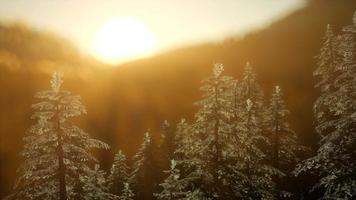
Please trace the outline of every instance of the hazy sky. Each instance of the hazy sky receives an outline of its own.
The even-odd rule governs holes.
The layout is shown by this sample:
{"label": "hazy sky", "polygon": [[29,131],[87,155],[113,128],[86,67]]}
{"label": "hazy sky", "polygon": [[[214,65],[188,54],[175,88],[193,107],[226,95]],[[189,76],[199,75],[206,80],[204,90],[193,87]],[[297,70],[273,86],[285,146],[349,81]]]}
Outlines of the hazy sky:
{"label": "hazy sky", "polygon": [[92,52],[93,42],[96,32],[101,25],[114,16],[128,16],[136,18],[146,24],[153,32],[156,42],[156,48],[159,50],[181,46],[189,43],[221,38],[234,34],[243,33],[251,29],[266,24],[276,18],[300,7],[304,5],[304,0],[31,0],[0,0],[0,20],[24,21],[34,27],[58,33],[72,40],[82,49],[88,52]]}

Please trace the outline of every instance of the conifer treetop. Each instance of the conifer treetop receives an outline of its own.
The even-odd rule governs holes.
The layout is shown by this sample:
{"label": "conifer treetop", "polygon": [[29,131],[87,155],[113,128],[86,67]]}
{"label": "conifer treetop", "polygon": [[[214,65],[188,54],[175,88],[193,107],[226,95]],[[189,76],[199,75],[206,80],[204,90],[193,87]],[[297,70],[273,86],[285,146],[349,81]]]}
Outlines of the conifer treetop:
{"label": "conifer treetop", "polygon": [[280,86],[278,85],[276,86],[275,87],[275,92],[276,94],[280,94],[281,92]]}
{"label": "conifer treetop", "polygon": [[325,35],[324,37],[327,42],[332,42],[327,40],[332,40],[334,38],[334,34],[333,27],[329,24],[327,24],[326,28]]}
{"label": "conifer treetop", "polygon": [[151,138],[149,131],[148,133],[147,131],[144,135],[144,141],[148,143],[150,142]]}
{"label": "conifer treetop", "polygon": [[79,116],[85,112],[85,106],[82,104],[80,96],[74,95],[67,91],[61,91],[61,86],[63,82],[63,75],[59,72],[54,73],[50,82],[52,89],[36,92],[35,97],[39,101],[32,105],[34,112],[31,117],[37,122],[30,127],[23,139],[24,143],[24,147],[21,153],[24,160],[18,171],[19,175],[14,188],[15,190],[10,199],[58,199],[59,194],[70,199],[114,199],[117,197],[106,192],[104,174],[99,168],[98,161],[91,153],[92,149],[108,149],[109,145],[96,139],[91,138],[89,134],[74,124],[71,120],[72,117]]}
{"label": "conifer treetop", "polygon": [[173,170],[174,170],[176,166],[177,163],[176,162],[173,158],[171,161],[171,167],[170,165],[172,171]]}
{"label": "conifer treetop", "polygon": [[245,73],[248,74],[249,74],[253,73],[252,68],[252,66],[250,62],[251,61],[247,61],[245,65]]}
{"label": "conifer treetop", "polygon": [[54,73],[53,73],[51,81],[50,81],[52,89],[54,92],[58,93],[63,82],[63,73],[56,72]]}
{"label": "conifer treetop", "polygon": [[219,77],[222,73],[224,70],[224,65],[220,63],[216,63],[215,65],[214,63],[213,73],[215,77]]}

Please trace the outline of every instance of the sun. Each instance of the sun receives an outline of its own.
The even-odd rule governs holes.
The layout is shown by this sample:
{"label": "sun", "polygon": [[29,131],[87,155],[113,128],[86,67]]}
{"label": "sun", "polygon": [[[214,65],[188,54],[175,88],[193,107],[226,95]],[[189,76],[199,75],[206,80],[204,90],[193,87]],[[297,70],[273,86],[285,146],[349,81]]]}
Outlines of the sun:
{"label": "sun", "polygon": [[96,35],[94,46],[95,55],[101,60],[105,62],[113,64],[137,58],[139,58],[151,55],[154,51],[154,39],[153,34],[147,26],[142,22],[134,18],[128,17],[116,17],[109,20],[100,27]]}

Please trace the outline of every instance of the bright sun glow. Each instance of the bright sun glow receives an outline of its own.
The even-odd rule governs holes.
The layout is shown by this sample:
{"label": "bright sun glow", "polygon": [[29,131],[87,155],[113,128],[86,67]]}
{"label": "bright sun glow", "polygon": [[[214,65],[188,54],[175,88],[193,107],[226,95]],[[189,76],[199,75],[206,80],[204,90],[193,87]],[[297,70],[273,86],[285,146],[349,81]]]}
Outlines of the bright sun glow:
{"label": "bright sun glow", "polygon": [[105,62],[112,63],[117,63],[136,58],[138,58],[150,55],[153,53],[154,43],[154,38],[152,33],[147,26],[143,23],[133,18],[122,17],[120,18],[113,18],[107,22],[101,27],[97,33],[95,43],[95,53],[97,57]]}

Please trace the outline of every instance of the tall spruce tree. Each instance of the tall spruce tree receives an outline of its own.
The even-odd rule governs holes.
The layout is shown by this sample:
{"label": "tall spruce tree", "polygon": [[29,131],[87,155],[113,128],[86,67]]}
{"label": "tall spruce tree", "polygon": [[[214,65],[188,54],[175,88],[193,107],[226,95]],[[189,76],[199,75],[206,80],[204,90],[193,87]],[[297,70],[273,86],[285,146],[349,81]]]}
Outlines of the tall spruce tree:
{"label": "tall spruce tree", "polygon": [[108,185],[110,192],[116,195],[119,195],[124,188],[124,183],[128,182],[129,174],[129,168],[126,162],[127,162],[126,157],[120,149],[116,155],[115,155],[113,164],[111,168],[109,177],[108,178]]}
{"label": "tall spruce tree", "polygon": [[76,181],[73,189],[73,193],[70,197],[69,199],[82,200],[94,200],[109,199],[113,199],[117,200],[118,196],[111,194],[107,186],[106,173],[103,171],[99,169],[99,165],[95,165],[94,169],[91,173],[90,176],[85,176],[79,175],[75,177]]}
{"label": "tall spruce tree", "polygon": [[234,86],[236,92],[233,92],[234,95],[232,99],[233,104],[235,147],[236,151],[235,152],[237,158],[236,165],[231,166],[236,175],[239,175],[240,180],[234,190],[243,199],[273,199],[274,189],[274,182],[272,181],[272,177],[280,173],[279,171],[267,162],[268,158],[267,148],[270,143],[265,130],[265,121],[267,112],[264,106],[263,92],[258,83],[256,74],[253,71],[251,65],[247,62],[242,79],[238,84]]}
{"label": "tall spruce tree", "polygon": [[300,160],[297,154],[306,149],[306,148],[299,144],[297,140],[298,139],[296,134],[291,128],[287,120],[289,113],[287,109],[284,101],[282,92],[279,86],[275,86],[272,96],[270,100],[270,105],[268,109],[267,128],[271,137],[271,143],[273,147],[273,153],[272,160],[273,166],[281,171],[285,174],[287,174],[291,171],[291,166],[296,164]]}
{"label": "tall spruce tree", "polygon": [[129,183],[124,183],[124,187],[119,198],[121,200],[134,200],[134,194],[131,189]]}
{"label": "tall spruce tree", "polygon": [[199,190],[199,195],[204,196],[204,194],[201,189],[202,182],[205,175],[203,174],[202,165],[203,163],[201,158],[202,148],[201,138],[199,137],[199,133],[194,131],[196,129],[191,125],[189,125],[185,119],[182,119],[177,125],[175,136],[175,144],[176,148],[174,154],[176,161],[176,165],[175,169],[179,171],[180,178],[180,182],[183,182],[185,186],[184,192],[186,192],[186,199],[190,199],[197,195]]}
{"label": "tall spruce tree", "polygon": [[[343,28],[341,35],[334,41],[328,32],[326,34],[319,58],[318,66],[316,75],[320,78],[319,87],[321,94],[314,104],[315,112],[316,130],[321,136],[320,145],[316,155],[306,160],[297,167],[294,173],[310,172],[315,174],[319,177],[319,181],[311,190],[318,189],[322,191],[321,199],[345,199],[350,200],[356,198],[356,125],[356,61],[355,57],[356,49],[356,12],[353,19],[353,24]],[[335,55],[334,57],[329,55]]]}
{"label": "tall spruce tree", "polygon": [[163,183],[160,184],[161,188],[162,186],[162,190],[160,193],[156,194],[155,195],[158,200],[181,200],[186,199],[187,191],[186,193],[187,183],[187,179],[181,179],[180,172],[180,170],[176,168],[176,164],[177,164],[175,160],[171,160],[171,165],[170,170],[165,171],[168,176]]}
{"label": "tall spruce tree", "polygon": [[144,200],[153,199],[153,194],[155,191],[157,183],[156,182],[157,168],[156,155],[156,147],[149,133],[147,131],[144,136],[143,142],[132,160],[134,161],[132,171],[129,178],[129,183],[132,188],[135,195],[135,199],[140,200]]}
{"label": "tall spruce tree", "polygon": [[[175,140],[174,138],[175,147],[174,156],[173,156],[176,161],[187,161],[191,159],[197,159],[200,147],[200,139],[196,133],[194,131],[192,126],[188,124],[188,123],[185,119],[181,119],[181,120],[177,125],[175,133]],[[186,168],[190,168],[187,166],[183,167]]]}
{"label": "tall spruce tree", "polygon": [[[92,148],[100,148],[109,149],[108,145],[98,140],[90,138],[88,134],[74,124],[71,120],[72,118],[86,113],[85,107],[82,105],[80,96],[72,95],[69,91],[61,90],[61,86],[63,82],[62,75],[58,73],[54,73],[51,82],[51,89],[45,91],[39,92],[34,96],[41,101],[32,106],[35,111],[31,118],[37,121],[28,131],[23,140],[25,144],[22,154],[24,161],[18,171],[20,175],[15,185],[15,192],[7,198],[12,199],[21,199],[38,200],[42,199],[57,200],[64,200],[79,196],[85,197],[85,199],[97,199],[98,196],[114,200],[115,196],[106,193],[102,187],[97,187],[92,183],[101,181],[97,179],[96,170],[91,167],[99,162],[91,155]],[[91,196],[92,192],[96,193],[95,197]],[[80,191],[74,188],[81,188]]]}
{"label": "tall spruce tree", "polygon": [[319,135],[327,135],[336,124],[330,123],[335,116],[334,112],[330,106],[331,103],[337,103],[334,94],[336,89],[334,83],[339,65],[339,58],[343,56],[338,55],[338,42],[341,38],[341,36],[335,37],[332,29],[330,25],[327,25],[326,31],[323,40],[323,44],[321,48],[320,52],[318,56],[317,68],[314,72],[313,75],[319,79],[319,80],[315,87],[320,89],[321,94],[315,102],[314,105],[314,111],[316,130]]}
{"label": "tall spruce tree", "polygon": [[[284,102],[282,92],[279,86],[275,86],[272,96],[270,100],[270,105],[268,109],[268,115],[266,120],[267,130],[270,135],[272,150],[271,158],[272,166],[279,170],[281,172],[280,175],[286,176],[290,176],[291,173],[296,164],[300,161],[298,154],[302,152],[307,150],[304,146],[300,145],[297,140],[298,139],[296,134],[291,128],[287,120],[289,113]],[[279,199],[291,195],[289,192],[285,191],[280,183],[281,176],[275,176],[276,188],[276,198]]]}
{"label": "tall spruce tree", "polygon": [[222,64],[215,64],[213,70],[213,74],[203,81],[203,85],[201,89],[204,93],[202,99],[195,104],[199,106],[199,111],[195,114],[195,122],[193,125],[193,131],[197,133],[201,136],[201,143],[200,154],[202,163],[201,168],[204,178],[201,190],[206,193],[207,197],[218,199],[224,199],[224,189],[227,184],[225,173],[226,171],[225,164],[228,159],[230,148],[229,134],[231,134],[231,127],[229,121],[232,113],[227,91],[233,82],[232,78],[228,76],[224,76],[223,73],[224,69]]}

